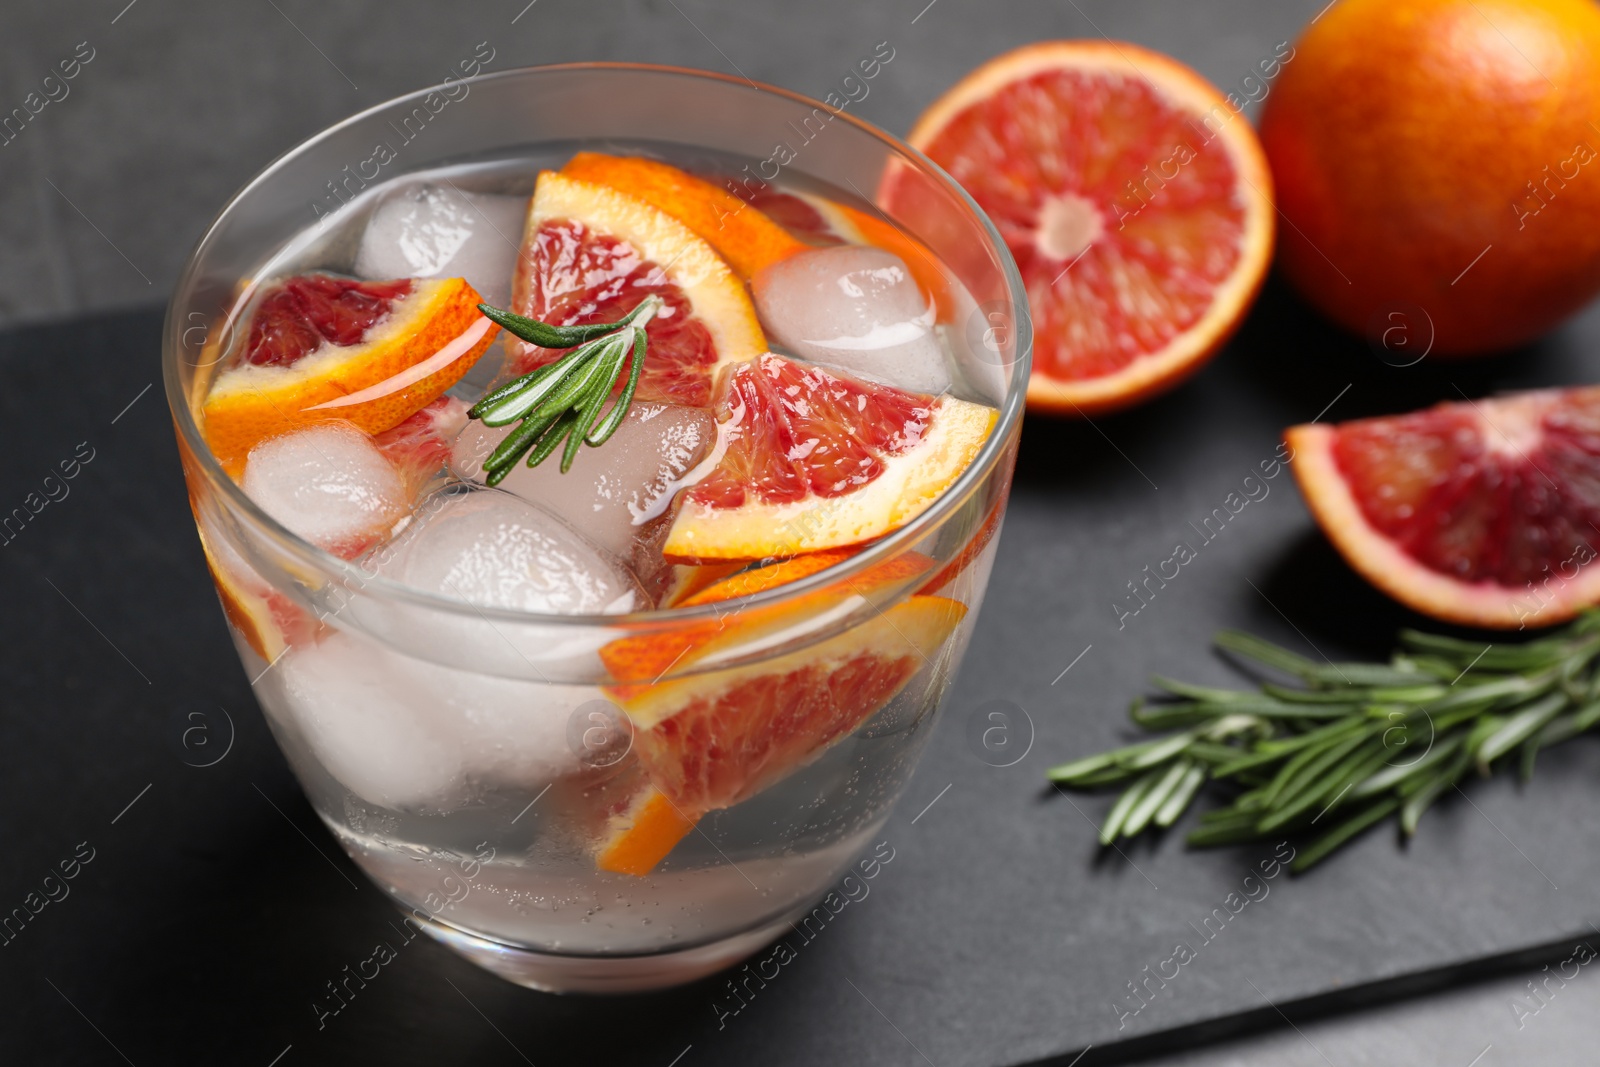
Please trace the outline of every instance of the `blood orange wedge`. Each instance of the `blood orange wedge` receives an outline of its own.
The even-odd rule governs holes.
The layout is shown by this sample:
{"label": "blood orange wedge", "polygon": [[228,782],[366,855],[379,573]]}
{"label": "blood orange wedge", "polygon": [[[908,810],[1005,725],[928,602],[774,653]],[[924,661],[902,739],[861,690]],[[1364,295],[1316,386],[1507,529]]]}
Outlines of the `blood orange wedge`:
{"label": "blood orange wedge", "polygon": [[226,617],[253,651],[268,663],[274,662],[288,647],[313,642],[321,632],[322,624],[259,575],[224,536],[220,535],[206,520],[197,516],[197,528],[202,548]]}
{"label": "blood orange wedge", "polygon": [[752,665],[725,669],[611,693],[636,726],[633,749],[652,781],[627,813],[614,820],[596,858],[600,868],[635,875],[647,874],[707,812],[735,805],[817,756],[830,745],[853,732],[890,701],[938,651],[965,615],[965,605],[940,597],[914,596],[884,611],[870,621],[810,647]]}
{"label": "blood orange wedge", "polygon": [[1496,628],[1551,625],[1600,602],[1600,567],[1590,566],[1600,551],[1600,386],[1527,393],[1474,402],[1446,403],[1411,414],[1328,425],[1297,426],[1285,432],[1301,489],[1315,518],[1352,567],[1385,592],[1415,610],[1448,622]]}
{"label": "blood orange wedge", "polygon": [[[326,627],[254,569],[226,537],[196,508],[197,525],[207,564],[213,576],[225,614],[256,653],[271,662],[289,646],[306,644],[318,639]],[[454,397],[442,396],[394,427],[374,437],[371,442],[397,472],[406,502],[414,505],[449,462],[452,441],[465,425],[467,405]],[[350,559],[373,544],[370,537],[327,546],[334,553]]]}
{"label": "blood orange wedge", "polygon": [[455,397],[441,396],[424,408],[374,438],[374,443],[396,468],[411,499],[415,501],[430,482],[449,464],[452,454],[452,444],[466,426],[469,405]]}
{"label": "blood orange wedge", "polygon": [[718,186],[665,163],[638,157],[620,157],[582,151],[573,157],[560,171],[566,177],[606,185],[642,200],[677,219],[713,246],[743,278],[748,279],[763,268],[809,247],[752,206]]}
{"label": "blood orange wedge", "polygon": [[310,273],[273,284],[261,296],[249,320],[247,338],[230,367],[218,375],[202,405],[202,427],[209,446],[225,468],[236,475],[253,446],[263,440],[321,421],[344,420],[371,434],[391,428],[428,404],[461,378],[493,340],[499,328],[476,311],[480,295],[462,279],[365,282]]}
{"label": "blood orange wedge", "polygon": [[680,495],[682,503],[663,548],[667,558],[689,561],[768,558],[856,544],[890,532],[926,509],[970,464],[993,427],[997,414],[993,409],[947,396],[936,398],[844,378],[770,354],[730,369],[720,381],[713,411],[719,422],[720,462],[709,475]]}
{"label": "blood orange wedge", "polygon": [[661,608],[677,607],[685,600],[744,568],[746,564],[742,560],[701,565],[668,564],[669,571],[658,601]]}
{"label": "blood orange wedge", "polygon": [[[663,631],[618,639],[601,649],[601,661],[618,684],[611,689],[615,695],[637,696],[670,670],[681,670],[733,646],[746,646],[763,635],[784,631],[802,635],[807,621],[820,619],[843,610],[852,598],[877,603],[933,568],[933,560],[918,553],[906,553],[857,575],[779,605],[747,608],[709,619],[678,623]],[[849,559],[859,550],[851,548],[805,554],[728,576],[678,603],[679,608],[730,601],[800,580]]]}
{"label": "blood orange wedge", "polygon": [[[547,171],[539,174],[513,287],[514,311],[556,326],[618,321],[652,293],[666,304],[646,327],[650,347],[636,396],[643,401],[663,401],[704,408],[709,405],[716,372],[729,363],[747,360],[766,350],[766,343],[744,285],[711,245],[678,220],[645,201],[606,186]],[[519,341],[512,344],[512,371],[522,374],[557,358],[559,353]]]}
{"label": "blood orange wedge", "polygon": [[765,216],[808,245],[825,247],[843,243],[844,239],[836,232],[834,220],[825,210],[825,203],[820,198],[778,190],[764,183],[759,189],[752,189],[736,180],[735,195],[749,205],[760,210]]}
{"label": "blood orange wedge", "polygon": [[[1029,406],[1061,413],[1091,414],[1127,406],[1176,384],[1214,354],[1240,323],[1268,268],[1274,229],[1270,176],[1256,135],[1218,90],[1188,68],[1160,54],[1124,42],[1058,41],[1029,45],[993,59],[966,76],[923,114],[907,138],[955,177],[995,222],[1017,262],[1028,288],[1036,340]],[[903,169],[890,169],[882,193],[891,212],[902,215],[924,186]]]}

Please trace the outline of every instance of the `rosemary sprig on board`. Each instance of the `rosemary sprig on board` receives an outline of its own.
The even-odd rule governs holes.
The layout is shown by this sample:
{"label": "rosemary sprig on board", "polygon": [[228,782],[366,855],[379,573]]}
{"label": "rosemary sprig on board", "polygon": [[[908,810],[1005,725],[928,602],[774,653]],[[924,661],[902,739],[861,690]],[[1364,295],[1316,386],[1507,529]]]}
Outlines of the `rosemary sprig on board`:
{"label": "rosemary sprig on board", "polygon": [[1600,725],[1600,611],[1590,611],[1553,636],[1514,645],[1486,644],[1402,630],[1401,647],[1388,664],[1320,664],[1243,632],[1223,631],[1214,638],[1218,648],[1298,680],[1298,686],[1263,682],[1256,691],[1213,689],[1157,677],[1154,682],[1168,700],[1136,700],[1129,711],[1137,725],[1165,736],[1053,767],[1049,779],[1065,788],[1123,788],[1099,834],[1103,845],[1175,822],[1209,781],[1233,787],[1232,803],[1203,814],[1187,842],[1196,847],[1230,845],[1307,830],[1315,835],[1291,865],[1303,872],[1367,828],[1395,815],[1404,834],[1413,834],[1424,811],[1475,769],[1484,776],[1513,754],[1525,779],[1532,775],[1538,752]]}

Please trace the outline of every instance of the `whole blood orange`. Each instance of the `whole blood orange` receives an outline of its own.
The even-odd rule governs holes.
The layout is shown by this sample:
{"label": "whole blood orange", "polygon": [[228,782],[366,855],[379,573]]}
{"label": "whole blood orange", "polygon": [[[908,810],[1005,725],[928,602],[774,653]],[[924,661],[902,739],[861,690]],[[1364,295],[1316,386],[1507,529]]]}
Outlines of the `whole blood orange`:
{"label": "whole blood orange", "polygon": [[1600,291],[1600,131],[1590,122],[1600,116],[1600,7],[1590,0],[1340,0],[1306,31],[1265,103],[1260,133],[1272,167],[1284,217],[1280,253],[1283,269],[1308,301],[1351,330],[1376,335],[1398,323],[1426,332],[1428,323],[1395,318],[1424,312],[1440,354],[1498,349],[1537,337]]}
{"label": "whole blood orange", "polygon": [[1302,425],[1286,431],[1299,483],[1313,515],[1350,564],[1376,586],[1413,609],[1444,621],[1495,628],[1553,625],[1600,601],[1600,488],[1600,387],[1584,387],[1444,404],[1407,415],[1365,419],[1337,425]]}
{"label": "whole blood orange", "polygon": [[[907,139],[952,174],[992,218],[1013,254],[1027,285],[1036,338],[1028,406],[1064,414],[1088,414],[1124,407],[1175,385],[1215,353],[1238,326],[1260,286],[1270,259],[1274,221],[1269,173],[1254,132],[1217,89],[1177,61],[1131,44],[1102,41],[1056,41],[1029,45],[991,60],[965,77],[922,114]],[[923,184],[903,170],[889,170],[881,192],[889,211],[910,216]]]}

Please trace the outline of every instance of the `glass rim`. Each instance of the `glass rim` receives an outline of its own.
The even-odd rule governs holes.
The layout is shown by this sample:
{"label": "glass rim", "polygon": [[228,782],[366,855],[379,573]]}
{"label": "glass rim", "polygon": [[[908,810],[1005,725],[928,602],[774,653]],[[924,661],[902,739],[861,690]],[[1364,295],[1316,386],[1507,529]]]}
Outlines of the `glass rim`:
{"label": "glass rim", "polygon": [[178,434],[207,483],[260,535],[269,539],[319,577],[421,608],[488,621],[581,627],[690,622],[780,602],[838,584],[910,549],[928,529],[939,525],[969,497],[1000,462],[1022,417],[1032,353],[1032,332],[1026,290],[1015,261],[991,219],[949,173],[918,150],[874,124],[798,92],[735,75],[672,65],[611,61],[589,61],[519,67],[453,80],[466,85],[555,73],[626,71],[720,82],[738,90],[779,97],[842,119],[934,178],[972,215],[991,244],[1007,290],[1016,355],[1009,368],[1011,380],[994,427],[971,463],[945,491],[920,514],[848,558],[807,577],[763,591],[709,604],[613,614],[551,614],[479,605],[422,590],[369,571],[359,561],[340,558],[293,533],[261,509],[223,469],[203,438],[178,373],[182,332],[180,298],[191,290],[199,261],[234,208],[291,162],[340,132],[375,115],[450,87],[443,82],[387,99],[333,123],[276,156],[231,195],[209,223],[185,261],[168,304],[162,339],[162,369],[166,395]]}

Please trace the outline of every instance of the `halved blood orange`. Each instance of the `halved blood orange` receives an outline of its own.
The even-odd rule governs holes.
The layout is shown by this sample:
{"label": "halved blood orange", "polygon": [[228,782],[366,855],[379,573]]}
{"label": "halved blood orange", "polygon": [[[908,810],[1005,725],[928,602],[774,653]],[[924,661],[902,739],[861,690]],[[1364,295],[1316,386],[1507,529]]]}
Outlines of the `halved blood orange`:
{"label": "halved blood orange", "polygon": [[580,151],[560,171],[566,177],[606,185],[647,202],[681,222],[714,247],[741,276],[747,280],[760,270],[808,247],[751,205],[715,185],[663,162],[637,157],[620,157]]}
{"label": "halved blood orange", "polygon": [[[745,286],[712,247],[684,224],[650,203],[607,186],[545,171],[538,177],[513,286],[513,310],[556,326],[618,321],[652,293],[664,299],[664,306],[645,328],[650,346],[636,397],[706,408],[717,371],[728,363],[749,360],[767,348]],[[559,357],[560,353],[515,340],[511,344],[513,373],[524,373]]]}
{"label": "halved blood orange", "polygon": [[1600,602],[1600,567],[1591,566],[1600,550],[1600,386],[1526,393],[1478,401],[1445,403],[1411,414],[1291,428],[1285,434],[1301,489],[1315,518],[1352,567],[1385,592],[1415,610],[1445,621],[1494,628],[1554,625]]}
{"label": "halved blood orange", "polygon": [[342,419],[371,434],[393,427],[435,399],[459,380],[492,342],[499,328],[476,310],[480,295],[461,278],[364,282],[321,274],[306,274],[275,283],[262,293],[250,317],[247,337],[228,368],[219,374],[203,401],[200,414],[205,438],[222,465],[236,476],[255,443],[317,422]]}
{"label": "halved blood orange", "polygon": [[878,614],[872,620],[812,646],[752,665],[702,673],[655,684],[607,690],[636,725],[633,750],[651,779],[628,812],[614,819],[596,855],[600,868],[634,875],[646,875],[707,812],[735,805],[820,755],[826,748],[856,730],[896,696],[948,639],[967,612],[961,601],[915,595]]}
{"label": "halved blood orange", "polygon": [[[951,173],[994,220],[1017,262],[1028,288],[1035,338],[1029,407],[1067,414],[1091,414],[1127,406],[1175,385],[1213,355],[1238,326],[1264,279],[1273,244],[1274,222],[1269,171],[1255,133],[1215,87],[1175,60],[1132,44],[1101,41],[1056,41],[1029,45],[991,60],[963,78],[920,117],[907,139]],[[890,169],[881,192],[890,211],[900,215],[921,188],[903,169]]]}
{"label": "halved blood orange", "polygon": [[971,463],[996,422],[995,409],[946,396],[937,398],[845,378],[768,353],[751,362],[730,368],[720,381],[713,411],[719,422],[720,464],[705,478],[685,491],[662,551],[670,559],[689,561],[768,558],[857,544],[892,531],[926,509]]}

